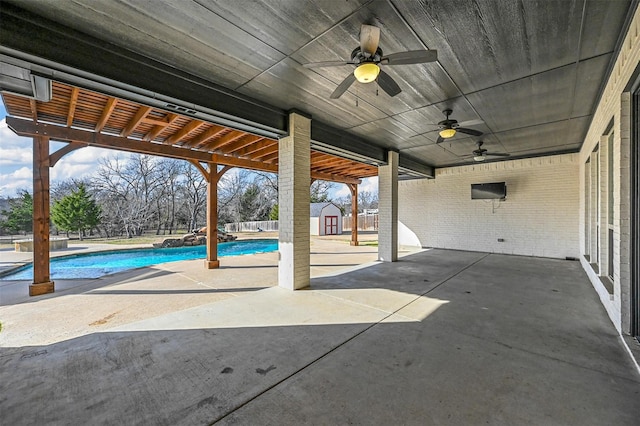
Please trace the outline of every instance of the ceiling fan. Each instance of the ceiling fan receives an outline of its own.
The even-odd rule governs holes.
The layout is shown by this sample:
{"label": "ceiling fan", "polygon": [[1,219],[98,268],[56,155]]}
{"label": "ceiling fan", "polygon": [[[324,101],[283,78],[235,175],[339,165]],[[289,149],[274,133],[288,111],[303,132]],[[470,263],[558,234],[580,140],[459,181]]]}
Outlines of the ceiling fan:
{"label": "ceiling fan", "polygon": [[380,28],[369,25],[362,25],[360,31],[360,46],[353,49],[349,61],[329,61],[304,64],[305,68],[314,68],[353,65],[357,66],[353,73],[351,73],[342,81],[331,95],[330,99],[337,99],[356,81],[363,83],[378,82],[379,87],[391,97],[399,94],[402,90],[389,74],[383,71],[379,66],[384,65],[392,66],[433,62],[437,60],[437,50],[419,50],[393,53],[385,57],[379,45],[380,35]]}
{"label": "ceiling fan", "polygon": [[488,156],[497,157],[508,157],[511,155],[507,153],[489,153],[486,149],[482,148],[484,142],[481,140],[476,142],[478,148],[472,152],[472,156],[473,160],[477,162],[481,162],[486,160]]}
{"label": "ceiling fan", "polygon": [[446,118],[437,124],[440,128],[438,137],[435,144],[439,144],[447,139],[452,138],[458,132],[468,134],[474,136],[481,136],[483,133],[477,130],[461,127],[462,124],[466,125],[481,124],[482,120],[477,120],[460,123],[455,119],[451,119],[452,109],[446,109],[442,111],[445,114]]}

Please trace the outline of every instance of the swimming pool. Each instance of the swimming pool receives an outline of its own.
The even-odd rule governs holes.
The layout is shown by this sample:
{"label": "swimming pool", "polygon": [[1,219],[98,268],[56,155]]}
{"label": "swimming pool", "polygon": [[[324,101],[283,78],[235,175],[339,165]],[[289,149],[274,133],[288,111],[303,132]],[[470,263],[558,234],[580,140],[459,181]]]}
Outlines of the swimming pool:
{"label": "swimming pool", "polygon": [[[134,249],[91,253],[52,258],[50,267],[52,279],[63,279],[96,278],[121,271],[154,265],[162,263],[206,258],[206,246],[192,246],[194,247]],[[270,252],[278,250],[278,239],[262,239],[218,243],[218,257]],[[0,277],[0,280],[33,280],[33,265],[27,265],[8,275]]]}

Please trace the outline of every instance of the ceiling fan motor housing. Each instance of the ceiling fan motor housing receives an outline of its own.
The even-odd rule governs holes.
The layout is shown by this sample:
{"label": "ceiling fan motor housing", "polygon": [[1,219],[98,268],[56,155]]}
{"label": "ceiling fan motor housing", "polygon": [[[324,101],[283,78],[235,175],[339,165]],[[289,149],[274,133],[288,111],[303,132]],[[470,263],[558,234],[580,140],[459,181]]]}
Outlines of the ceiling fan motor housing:
{"label": "ceiling fan motor housing", "polygon": [[382,60],[383,53],[380,47],[377,48],[375,54],[369,57],[365,56],[360,47],[356,47],[351,54],[351,61],[355,64],[360,64],[364,62],[372,62],[378,64]]}
{"label": "ceiling fan motor housing", "polygon": [[439,122],[438,125],[443,127],[443,129],[451,129],[457,126],[458,122],[457,120],[448,118],[453,111],[450,109],[446,109],[442,112],[446,115],[446,119]]}

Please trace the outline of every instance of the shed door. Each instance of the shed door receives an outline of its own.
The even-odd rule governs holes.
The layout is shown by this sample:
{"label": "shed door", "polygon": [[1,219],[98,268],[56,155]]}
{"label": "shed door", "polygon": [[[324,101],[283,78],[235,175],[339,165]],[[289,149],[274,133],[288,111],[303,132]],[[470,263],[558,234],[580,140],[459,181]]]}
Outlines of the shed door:
{"label": "shed door", "polygon": [[338,233],[338,217],[336,216],[325,216],[325,235],[337,235]]}

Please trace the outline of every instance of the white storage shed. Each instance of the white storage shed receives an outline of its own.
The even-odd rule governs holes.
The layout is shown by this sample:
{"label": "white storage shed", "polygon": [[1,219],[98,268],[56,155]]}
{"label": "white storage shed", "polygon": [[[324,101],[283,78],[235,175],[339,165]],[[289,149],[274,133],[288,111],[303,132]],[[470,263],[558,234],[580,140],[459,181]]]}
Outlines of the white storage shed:
{"label": "white storage shed", "polygon": [[340,209],[334,204],[330,202],[325,202],[321,203],[310,203],[310,235],[337,235],[342,233],[342,214]]}

